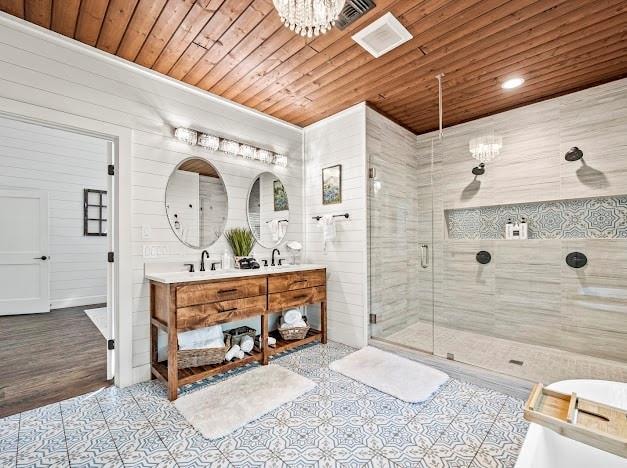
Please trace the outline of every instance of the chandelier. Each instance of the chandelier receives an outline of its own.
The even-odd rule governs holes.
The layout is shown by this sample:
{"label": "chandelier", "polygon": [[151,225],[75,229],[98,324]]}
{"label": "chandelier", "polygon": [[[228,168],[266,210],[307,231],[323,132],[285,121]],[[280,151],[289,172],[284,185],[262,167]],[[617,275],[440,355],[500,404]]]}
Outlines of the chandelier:
{"label": "chandelier", "polygon": [[499,154],[502,147],[502,137],[492,134],[471,139],[469,143],[469,149],[473,157],[481,163],[487,163],[493,161]]}
{"label": "chandelier", "polygon": [[345,0],[273,0],[274,5],[279,14],[282,23],[291,30],[300,35],[310,37],[325,33],[331,29],[339,15],[344,5]]}

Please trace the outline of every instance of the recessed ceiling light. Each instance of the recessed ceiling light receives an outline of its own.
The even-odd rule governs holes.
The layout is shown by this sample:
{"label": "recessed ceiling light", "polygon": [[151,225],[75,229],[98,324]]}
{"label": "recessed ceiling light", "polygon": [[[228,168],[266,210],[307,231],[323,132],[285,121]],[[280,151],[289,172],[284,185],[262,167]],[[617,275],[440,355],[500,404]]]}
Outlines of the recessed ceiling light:
{"label": "recessed ceiling light", "polygon": [[509,79],[502,83],[502,85],[501,85],[503,89],[511,89],[516,88],[520,86],[524,83],[525,79],[518,77],[514,78]]}

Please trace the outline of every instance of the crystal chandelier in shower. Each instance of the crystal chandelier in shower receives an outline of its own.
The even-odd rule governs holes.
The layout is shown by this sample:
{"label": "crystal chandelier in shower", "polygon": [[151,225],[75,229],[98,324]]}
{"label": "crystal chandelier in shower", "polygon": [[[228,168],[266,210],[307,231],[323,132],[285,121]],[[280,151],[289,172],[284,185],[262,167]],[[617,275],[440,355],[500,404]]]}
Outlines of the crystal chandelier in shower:
{"label": "crystal chandelier in shower", "polygon": [[483,164],[493,161],[500,153],[502,146],[502,137],[492,134],[473,138],[469,141],[469,149],[473,157]]}
{"label": "crystal chandelier in shower", "polygon": [[344,5],[345,0],[273,0],[273,3],[283,23],[294,32],[303,36],[311,37],[326,33],[334,24]]}

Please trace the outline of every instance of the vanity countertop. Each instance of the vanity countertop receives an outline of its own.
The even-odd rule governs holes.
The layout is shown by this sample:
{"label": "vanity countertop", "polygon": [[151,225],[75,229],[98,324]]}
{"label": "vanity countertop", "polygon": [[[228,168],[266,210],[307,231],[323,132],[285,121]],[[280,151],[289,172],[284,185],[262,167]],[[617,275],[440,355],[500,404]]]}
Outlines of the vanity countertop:
{"label": "vanity countertop", "polygon": [[285,265],[273,267],[262,267],[258,269],[232,269],[198,272],[174,272],[154,273],[146,274],[145,277],[149,280],[167,284],[178,283],[183,283],[199,281],[205,281],[267,275],[272,274],[278,274],[302,271],[325,269],[326,265],[314,264],[303,264],[299,265]]}

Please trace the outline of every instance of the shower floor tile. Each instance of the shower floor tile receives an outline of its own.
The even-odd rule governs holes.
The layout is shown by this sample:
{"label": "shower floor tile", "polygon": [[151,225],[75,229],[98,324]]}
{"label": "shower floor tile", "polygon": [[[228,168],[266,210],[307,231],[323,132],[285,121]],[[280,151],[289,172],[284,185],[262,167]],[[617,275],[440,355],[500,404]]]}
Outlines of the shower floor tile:
{"label": "shower floor tile", "polygon": [[[276,357],[271,361],[312,379],[319,385],[312,391],[216,441],[206,440],[191,427],[167,399],[165,387],[157,381],[145,382],[125,389],[109,388],[0,420],[0,465],[5,466],[75,466],[248,467],[296,466],[301,467],[445,467],[460,466],[477,468],[491,466],[512,467],[515,462],[527,429],[522,413],[523,402],[497,392],[451,378],[430,400],[417,404],[409,404],[331,371],[328,367],[329,363],[350,353],[354,349],[335,343],[302,348]],[[183,392],[192,392],[221,380],[211,379],[199,385],[190,386]]]}
{"label": "shower floor tile", "polygon": [[[449,353],[455,354],[455,360],[505,374],[532,381],[542,382],[546,384],[558,381],[579,378],[597,379],[617,381],[627,381],[627,366],[618,362],[593,357],[542,346],[522,343],[472,332],[439,326],[434,327],[430,322],[418,321],[400,331],[379,337],[387,341],[420,350],[430,350],[435,342],[434,355],[445,357]],[[511,363],[511,359],[524,362],[520,365]]]}

